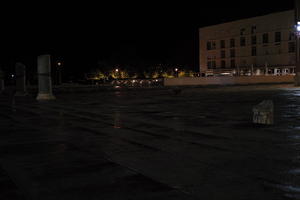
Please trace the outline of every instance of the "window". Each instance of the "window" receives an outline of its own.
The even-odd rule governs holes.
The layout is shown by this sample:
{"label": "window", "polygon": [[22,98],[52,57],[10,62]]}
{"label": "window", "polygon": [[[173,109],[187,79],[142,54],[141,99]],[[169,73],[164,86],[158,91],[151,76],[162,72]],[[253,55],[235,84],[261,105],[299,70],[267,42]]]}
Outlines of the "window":
{"label": "window", "polygon": [[235,67],[236,63],[235,65],[235,60],[231,60],[231,68],[235,68],[236,66]]}
{"label": "window", "polygon": [[216,66],[216,61],[212,61],[212,66],[215,70]]}
{"label": "window", "polygon": [[210,57],[206,58],[208,59],[207,64],[208,69],[212,69],[216,68],[216,61],[211,59],[214,59]]}
{"label": "window", "polygon": [[295,42],[289,42],[288,47],[289,54],[290,53],[294,53],[296,51],[296,47]]}
{"label": "window", "polygon": [[225,50],[222,50],[221,53],[221,58],[226,58],[226,54]]}
{"label": "window", "polygon": [[208,41],[207,44],[207,50],[212,50],[216,49],[216,42],[214,41]]}
{"label": "window", "polygon": [[207,63],[207,67],[208,69],[212,69],[211,61],[208,61]]}
{"label": "window", "polygon": [[269,41],[269,37],[268,33],[264,33],[266,34],[263,34],[263,44],[267,44]]}
{"label": "window", "polygon": [[225,48],[225,40],[221,40],[220,43],[221,48]]}
{"label": "window", "polygon": [[252,45],[256,45],[257,43],[257,37],[256,36],[252,36],[251,39],[251,43]]}
{"label": "window", "polygon": [[243,28],[241,29],[240,30],[240,34],[241,36],[245,34],[246,30],[247,29]]}
{"label": "window", "polygon": [[256,47],[252,47],[252,56],[257,56],[257,48]]}
{"label": "window", "polygon": [[256,32],[256,26],[252,26],[251,29],[251,34],[255,34]]}
{"label": "window", "polygon": [[275,43],[277,43],[281,42],[281,32],[275,32]]}
{"label": "window", "polygon": [[290,32],[289,36],[289,40],[295,40],[295,36],[294,32]]}
{"label": "window", "polygon": [[214,41],[212,41],[212,50],[215,50],[216,48],[216,42]]}
{"label": "window", "polygon": [[223,60],[221,62],[221,68],[226,68],[226,62],[227,61]]}
{"label": "window", "polygon": [[235,57],[235,51],[236,50],[232,49],[230,51],[230,57]]}
{"label": "window", "polygon": [[231,39],[230,42],[230,46],[231,48],[235,47],[235,39]]}
{"label": "window", "polygon": [[240,40],[240,46],[246,46],[246,38],[245,37],[241,37]]}
{"label": "window", "polygon": [[207,42],[207,50],[211,50],[212,49],[212,45],[211,42]]}

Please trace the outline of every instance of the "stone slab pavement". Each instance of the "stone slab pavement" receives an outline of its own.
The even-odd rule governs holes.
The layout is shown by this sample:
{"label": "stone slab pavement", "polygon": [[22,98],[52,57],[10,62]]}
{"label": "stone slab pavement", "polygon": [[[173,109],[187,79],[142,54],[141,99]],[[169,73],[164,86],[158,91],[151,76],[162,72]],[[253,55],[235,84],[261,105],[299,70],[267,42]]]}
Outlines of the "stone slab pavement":
{"label": "stone slab pavement", "polygon": [[[58,93],[54,101],[36,101],[33,94],[26,97],[15,97],[3,94],[0,99],[0,199],[57,199],[165,199],[218,199],[226,200],[253,199],[257,200],[300,199],[300,89],[289,85],[241,86],[210,88],[181,88],[180,94],[171,88],[143,89],[124,89],[87,92]],[[275,107],[275,124],[271,126],[252,125],[252,107],[264,100],[273,100]]]}

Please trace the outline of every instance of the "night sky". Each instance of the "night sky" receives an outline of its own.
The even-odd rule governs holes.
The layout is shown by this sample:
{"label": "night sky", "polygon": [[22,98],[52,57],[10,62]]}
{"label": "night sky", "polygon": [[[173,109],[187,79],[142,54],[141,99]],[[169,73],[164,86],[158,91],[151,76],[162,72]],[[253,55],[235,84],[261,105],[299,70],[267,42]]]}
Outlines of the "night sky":
{"label": "night sky", "polygon": [[0,65],[7,70],[12,70],[15,62],[20,61],[24,62],[33,72],[36,68],[36,56],[43,53],[49,53],[63,61],[67,71],[78,72],[86,71],[91,68],[95,67],[99,60],[109,61],[119,64],[132,64],[143,67],[147,64],[161,63],[180,64],[187,66],[192,69],[198,69],[198,47],[197,32],[199,27],[216,24],[233,20],[266,14],[273,12],[293,9],[293,0],[277,1],[253,1],[211,1],[205,4],[201,1],[186,2],[186,1],[162,3],[153,1],[149,2],[144,1],[128,3],[113,2],[106,4],[100,2],[94,3],[85,1],[76,3],[72,1],[68,5],[53,1],[30,6],[23,4],[13,5],[1,9],[6,12],[1,14],[1,56]]}

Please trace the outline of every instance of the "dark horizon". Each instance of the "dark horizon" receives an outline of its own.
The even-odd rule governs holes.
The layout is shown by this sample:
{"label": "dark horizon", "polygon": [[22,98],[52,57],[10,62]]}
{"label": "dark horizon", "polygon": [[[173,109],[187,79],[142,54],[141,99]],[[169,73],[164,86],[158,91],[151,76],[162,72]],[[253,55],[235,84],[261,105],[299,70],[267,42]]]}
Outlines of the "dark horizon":
{"label": "dark horizon", "polygon": [[14,16],[9,19],[2,24],[3,34],[0,47],[2,54],[0,64],[7,71],[13,71],[15,62],[20,61],[26,64],[31,71],[35,71],[36,66],[36,56],[45,53],[53,55],[55,59],[63,60],[65,68],[79,73],[96,67],[98,61],[108,61],[118,64],[129,64],[144,67],[148,64],[166,63],[171,64],[180,64],[195,70],[198,70],[198,28],[211,25],[287,10],[293,9],[293,0],[282,2],[271,2],[251,1],[251,5],[243,2],[217,2],[205,3],[201,8],[196,4],[168,4],[161,5],[157,4],[133,5],[101,5],[74,4],[66,6],[58,4],[41,5],[42,10],[30,9],[33,13],[26,12],[21,8],[13,10]]}

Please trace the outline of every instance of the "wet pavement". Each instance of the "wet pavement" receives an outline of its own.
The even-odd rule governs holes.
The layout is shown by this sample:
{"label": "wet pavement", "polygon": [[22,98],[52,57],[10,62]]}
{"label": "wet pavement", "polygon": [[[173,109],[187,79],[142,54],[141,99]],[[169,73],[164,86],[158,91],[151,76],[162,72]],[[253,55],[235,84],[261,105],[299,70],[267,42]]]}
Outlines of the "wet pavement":
{"label": "wet pavement", "polygon": [[[184,88],[179,92],[166,88],[147,89],[111,90],[93,92],[57,93],[57,100],[49,102],[37,102],[32,96],[12,98],[7,95],[0,95],[0,199],[60,199],[119,199],[123,200],[150,199],[176,199],[180,200],[191,199],[254,200],[300,199],[300,88],[295,88],[289,85],[263,86],[224,87],[214,88]],[[269,126],[252,125],[252,107],[267,99],[273,100],[275,107],[275,125]]]}

